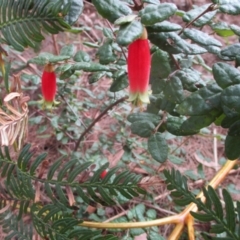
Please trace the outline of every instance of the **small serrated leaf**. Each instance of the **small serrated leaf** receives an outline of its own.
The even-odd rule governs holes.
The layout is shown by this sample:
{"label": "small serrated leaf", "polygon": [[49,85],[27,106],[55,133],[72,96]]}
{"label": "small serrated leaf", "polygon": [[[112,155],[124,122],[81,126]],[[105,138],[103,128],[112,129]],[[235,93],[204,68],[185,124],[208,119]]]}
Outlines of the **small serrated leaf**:
{"label": "small serrated leaf", "polygon": [[144,120],[140,121],[136,121],[131,124],[131,129],[132,133],[144,138],[146,138],[150,137],[155,127],[155,126],[151,121],[147,121]]}
{"label": "small serrated leaf", "polygon": [[137,39],[141,36],[143,32],[143,28],[142,24],[138,21],[132,21],[132,22],[127,24],[121,25],[117,35],[117,39],[116,40],[119,45],[126,46],[130,44],[132,42]]}
{"label": "small serrated leaf", "polygon": [[167,158],[168,154],[168,146],[166,141],[164,137],[163,138],[161,133],[157,133],[153,135],[148,139],[148,149],[153,158],[157,161],[161,163],[165,162]]}
{"label": "small serrated leaf", "polygon": [[141,22],[145,25],[152,25],[158,22],[159,22],[163,21],[167,19],[171,16],[174,15],[177,9],[176,5],[171,3],[163,3],[156,6],[151,4],[147,5],[144,9],[139,12],[141,18]]}

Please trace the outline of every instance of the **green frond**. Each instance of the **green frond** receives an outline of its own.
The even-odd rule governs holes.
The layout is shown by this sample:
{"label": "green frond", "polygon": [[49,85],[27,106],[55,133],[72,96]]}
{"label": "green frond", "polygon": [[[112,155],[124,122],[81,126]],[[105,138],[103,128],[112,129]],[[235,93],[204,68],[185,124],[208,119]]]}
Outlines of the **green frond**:
{"label": "green frond", "polygon": [[[5,211],[1,208],[0,220],[0,224],[2,227],[3,231],[6,235],[4,239],[6,240],[17,239],[24,239],[29,240],[33,239],[33,227],[32,225],[25,222],[20,218],[20,213],[17,217],[15,214],[14,215],[10,205],[9,206],[9,201],[5,202],[7,207],[7,210]],[[26,203],[21,203],[20,208],[21,208],[20,212],[25,212],[26,210]],[[1,207],[3,202],[1,200],[0,203]]]}
{"label": "green frond", "polygon": [[68,4],[64,5],[62,0],[52,2],[48,0],[35,0],[37,1],[28,0],[24,1],[18,0],[17,1],[13,0],[6,1],[4,0],[0,0],[0,12],[1,16],[0,21],[0,30],[2,34],[4,40],[7,44],[12,45],[15,49],[19,51],[23,51],[28,46],[35,48],[37,43],[41,42],[44,38],[43,33],[44,30],[48,33],[56,34],[70,28],[70,27],[63,19],[62,12],[66,14],[70,9]]}
{"label": "green frond", "polygon": [[[82,222],[73,214],[73,207],[78,208],[78,199],[81,198],[84,202],[88,204],[92,201],[101,203],[103,205],[114,205],[120,195],[130,199],[141,194],[145,194],[144,190],[138,187],[140,177],[128,171],[120,172],[121,168],[114,168],[110,170],[104,179],[100,178],[101,173],[109,167],[107,163],[88,176],[83,183],[81,179],[87,172],[91,171],[91,162],[82,163],[77,159],[73,159],[69,161],[65,161],[62,157],[49,165],[44,169],[45,173],[43,178],[38,172],[44,168],[44,160],[46,156],[45,152],[35,158],[30,145],[25,145],[19,154],[16,161],[12,159],[7,147],[0,151],[0,166],[1,176],[5,182],[0,184],[1,195],[3,199],[0,203],[0,207],[3,208],[10,203],[8,211],[14,216],[15,222],[11,224],[13,230],[9,231],[11,233],[10,237],[19,236],[20,232],[19,228],[24,215],[31,213],[33,225],[40,236],[51,239],[71,239],[67,236],[73,236],[77,239],[90,239],[93,234],[95,239],[117,239],[111,235],[102,237],[100,232],[98,236],[96,231],[90,231],[88,235],[82,237],[86,230],[77,225]],[[44,201],[46,205],[42,204],[42,198],[36,197],[41,186],[41,196],[44,195]],[[74,206],[70,206],[70,198],[75,198]]]}
{"label": "green frond", "polygon": [[[168,189],[172,191],[171,195],[173,198],[175,203],[183,206],[188,204],[192,202],[196,204],[198,207],[199,212],[191,212],[191,215],[196,219],[203,222],[212,222],[211,228],[210,230],[211,234],[207,233],[202,234],[205,239],[228,239],[237,240],[240,236],[239,227],[238,225],[238,231],[236,226],[239,221],[240,213],[240,203],[238,202],[235,208],[231,195],[224,188],[222,192],[223,198],[223,202],[219,199],[221,199],[214,189],[210,186],[203,189],[203,194],[206,199],[206,203],[201,202],[200,198],[195,198],[195,196],[188,190],[186,178],[187,177],[181,176],[180,172],[173,169],[171,172],[165,170],[164,172]],[[223,232],[227,236],[223,238],[214,236],[212,234],[222,234]]]}

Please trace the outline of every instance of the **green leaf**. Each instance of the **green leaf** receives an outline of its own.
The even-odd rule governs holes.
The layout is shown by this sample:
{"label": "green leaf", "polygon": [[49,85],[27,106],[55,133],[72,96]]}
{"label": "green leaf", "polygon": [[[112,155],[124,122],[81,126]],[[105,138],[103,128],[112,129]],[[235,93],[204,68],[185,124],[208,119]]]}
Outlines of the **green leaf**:
{"label": "green leaf", "polygon": [[226,117],[222,120],[221,125],[223,128],[230,128],[230,126],[240,119],[240,115],[226,116],[224,113],[225,116]]}
{"label": "green leaf", "polygon": [[73,58],[74,61],[79,62],[90,62],[91,60],[91,58],[88,53],[84,52],[86,51],[79,50],[75,55]]}
{"label": "green leaf", "polygon": [[159,5],[160,3],[160,1],[158,0],[142,0],[142,2],[143,2],[151,4]]}
{"label": "green leaf", "polygon": [[[205,4],[203,5],[195,8],[189,11],[183,15],[183,21],[187,22],[191,22],[193,20],[205,11],[210,5],[211,4]],[[215,11],[211,11],[206,13],[198,19],[197,20],[193,22],[193,26],[194,25],[198,27],[201,27],[205,25],[210,22],[212,18],[216,15],[217,11],[217,10]]]}
{"label": "green leaf", "polygon": [[220,47],[222,46],[221,42],[217,40],[213,37],[209,36],[210,35],[196,29],[185,29],[184,32],[183,32],[186,37],[190,39],[196,43],[200,44],[201,45],[205,45],[207,46],[212,45]]}
{"label": "green leaf", "polygon": [[111,39],[110,41],[106,41],[101,47],[100,46],[96,54],[99,58],[99,62],[102,64],[108,64],[115,61],[117,56],[114,52],[113,49]]}
{"label": "green leaf", "polygon": [[[168,76],[171,72],[171,67],[169,61],[169,56],[166,52],[159,49],[153,53],[151,60],[151,64],[150,81],[153,85],[156,81],[158,85],[159,84],[159,80],[165,78],[169,77]],[[154,92],[154,87],[153,90]]]}
{"label": "green leaf", "polygon": [[147,27],[147,29],[149,33],[152,32],[169,32],[181,30],[183,28],[178,24],[167,21],[163,21],[159,23],[157,23],[155,24]]}
{"label": "green leaf", "polygon": [[121,25],[132,22],[132,21],[136,19],[137,15],[133,14],[131,15],[129,15],[121,17],[114,22],[115,25]]}
{"label": "green leaf", "polygon": [[169,101],[174,103],[175,104],[182,102],[184,98],[184,93],[182,83],[180,79],[174,75],[170,77],[171,78],[167,80],[165,87],[163,91],[166,99]]}
{"label": "green leaf", "polygon": [[130,114],[127,118],[128,121],[132,123],[139,121],[148,121],[152,122],[156,127],[158,125],[161,119],[159,115],[146,112],[137,112],[139,113],[134,113]]}
{"label": "green leaf", "polygon": [[193,55],[205,53],[207,52],[207,50],[197,45],[188,43],[188,42],[181,38],[177,33],[173,32],[152,32],[154,33],[149,33],[149,37],[150,41],[164,51],[166,51],[169,53],[174,54],[178,54],[182,53],[184,54]]}
{"label": "green leaf", "polygon": [[235,160],[235,159],[239,158],[240,154],[240,136],[233,136],[227,135],[227,136],[225,140],[225,153],[228,159],[231,160]]}
{"label": "green leaf", "polygon": [[208,126],[215,121],[215,120],[221,113],[217,110],[212,110],[212,111],[207,114],[208,115],[196,116],[190,116],[187,120],[183,122],[180,128],[180,131],[187,132],[189,131],[196,132],[203,128]]}
{"label": "green leaf", "polygon": [[75,71],[76,70],[82,70],[88,72],[105,71],[110,71],[109,67],[98,63],[92,62],[80,62],[75,64],[74,64],[71,69],[71,70]]}
{"label": "green leaf", "polygon": [[148,139],[148,149],[152,157],[157,161],[161,163],[165,162],[167,158],[168,154],[168,145],[164,137],[163,138],[161,133],[157,133],[153,135]]}
{"label": "green leaf", "polygon": [[216,193],[214,189],[210,186],[208,186],[208,190],[207,188],[208,194],[210,197],[214,206],[215,212],[218,218],[222,220],[223,220],[223,210],[221,202],[218,195]]}
{"label": "green leaf", "polygon": [[188,68],[183,68],[180,70],[175,72],[174,76],[180,79],[182,83],[183,89],[188,91],[193,92],[197,90],[201,87],[205,86],[205,84],[203,80],[202,80],[200,76],[202,76],[196,70]]}
{"label": "green leaf", "polygon": [[235,210],[233,201],[231,196],[227,190],[225,189],[224,188],[222,192],[225,204],[226,218],[227,226],[233,233],[235,230],[236,223],[235,214]]}
{"label": "green leaf", "polygon": [[213,224],[212,223],[210,232],[213,233],[220,234],[224,232],[226,230],[224,229],[222,224]]}
{"label": "green leaf", "polygon": [[234,24],[232,24],[231,23],[230,28],[236,35],[240,36],[240,27]]}
{"label": "green leaf", "polygon": [[174,15],[177,9],[176,5],[171,3],[163,3],[156,6],[151,4],[147,5],[144,9],[139,12],[139,14],[141,18],[141,22],[145,25],[152,25],[158,22],[159,22],[163,21],[167,19],[171,16]]}
{"label": "green leaf", "polygon": [[233,36],[234,34],[234,33],[231,29],[227,23],[223,22],[219,22],[211,25],[212,30],[218,34],[218,35],[222,37],[226,37]]}
{"label": "green leaf", "polygon": [[[240,120],[237,121],[235,122],[230,126],[228,134],[230,136],[240,136]],[[239,117],[237,118],[239,119]]]}
{"label": "green leaf", "polygon": [[131,124],[131,129],[132,133],[144,138],[146,138],[150,137],[153,132],[153,131],[155,127],[155,126],[151,121],[147,121],[144,120],[140,121],[136,121]]}
{"label": "green leaf", "polygon": [[240,112],[240,106],[239,101],[240,103],[240,97],[239,93],[240,89],[240,84],[235,84],[237,85],[232,85],[226,88],[222,91],[221,98],[221,103],[225,114],[228,116],[238,115]]}
{"label": "green leaf", "polygon": [[75,45],[71,44],[67,45],[66,45],[61,49],[60,54],[60,55],[65,56],[73,57],[76,49]]}
{"label": "green leaf", "polygon": [[181,128],[182,124],[186,121],[186,118],[181,117],[177,117],[169,116],[167,119],[166,130],[172,134],[176,136],[184,136],[193,135],[199,132],[199,129],[189,129],[185,127],[183,128]]}
{"label": "green leaf", "polygon": [[214,64],[212,69],[214,78],[219,86],[222,88],[225,88],[232,85],[236,84],[240,84],[240,71],[232,66],[228,64],[219,62]]}
{"label": "green leaf", "polygon": [[[64,18],[66,22],[70,25],[72,25],[77,21],[83,10],[84,4],[83,6],[83,1],[81,0],[71,0],[70,3],[70,8],[68,14],[64,17],[66,18]],[[68,0],[64,0],[65,5],[66,4],[70,2]]]}
{"label": "green leaf", "polygon": [[200,221],[205,222],[209,222],[215,219],[214,218],[211,214],[205,214],[193,212],[191,210],[190,214],[195,218]]}
{"label": "green leaf", "polygon": [[124,71],[121,75],[120,73],[113,82],[111,86],[110,87],[109,91],[114,92],[116,92],[126,88],[128,85],[128,77],[126,73]]}
{"label": "green leaf", "polygon": [[230,2],[227,0],[220,0],[218,1],[219,9],[222,13],[224,13],[233,15],[237,15],[240,14],[240,7],[239,0],[231,0]]}
{"label": "green leaf", "polygon": [[208,114],[211,110],[216,109],[220,109],[220,105],[221,93],[222,89],[216,84],[212,84],[206,86],[195,92],[194,92],[182,102],[178,105],[176,109],[179,114],[184,115],[194,116],[199,115],[203,115]]}
{"label": "green leaf", "polygon": [[96,8],[99,14],[103,17],[107,19],[112,23],[114,23],[114,21],[123,16],[124,16],[128,15],[132,13],[131,9],[125,4],[122,2],[118,0],[92,0],[92,2]]}
{"label": "green leaf", "polygon": [[88,79],[90,84],[92,84],[96,82],[106,75],[106,72],[97,72],[93,74],[88,78],[90,79]]}
{"label": "green leaf", "polygon": [[221,54],[221,55],[230,57],[231,58],[236,58],[236,56],[240,55],[240,43],[235,43],[237,44],[230,44],[232,45],[225,47],[227,48],[222,49]]}
{"label": "green leaf", "polygon": [[119,45],[126,46],[130,44],[132,42],[137,39],[141,36],[143,32],[143,28],[142,24],[138,21],[132,21],[132,22],[127,24],[121,25],[117,35],[117,39],[116,40]]}

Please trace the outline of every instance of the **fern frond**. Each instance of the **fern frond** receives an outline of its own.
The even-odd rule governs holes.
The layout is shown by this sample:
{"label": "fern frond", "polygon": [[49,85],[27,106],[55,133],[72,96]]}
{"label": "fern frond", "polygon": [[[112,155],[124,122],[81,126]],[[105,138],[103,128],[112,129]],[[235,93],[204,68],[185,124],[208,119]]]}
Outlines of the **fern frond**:
{"label": "fern frond", "polygon": [[[5,201],[5,207],[0,209],[0,224],[2,227],[3,231],[6,235],[4,239],[9,240],[17,238],[18,239],[25,239],[29,240],[33,239],[33,228],[32,224],[25,223],[21,218],[21,214],[17,215],[14,214],[12,209],[16,204],[11,205],[9,201]],[[20,208],[22,213],[26,211],[26,206],[24,202],[22,202]],[[3,201],[0,201],[0,206],[2,207],[3,205]]]}
{"label": "fern frond", "polygon": [[56,34],[60,32],[70,28],[70,27],[63,19],[62,12],[66,13],[69,9],[69,5],[64,5],[62,0],[53,2],[48,0],[38,0],[34,1],[28,0],[23,1],[19,0],[11,0],[7,1],[3,0],[0,0],[0,12],[1,16],[0,21],[0,30],[2,34],[4,40],[7,44],[12,45],[17,51],[22,51],[29,46],[35,49],[36,43],[41,42],[44,38],[42,32],[45,31],[49,33]]}
{"label": "fern frond", "polygon": [[[208,233],[203,233],[203,237],[206,239],[224,239],[235,240],[239,239],[240,235],[236,230],[236,226],[238,222],[238,230],[239,228],[240,204],[238,201],[235,209],[233,201],[230,195],[227,190],[223,189],[222,193],[223,197],[223,204],[220,198],[214,189],[210,186],[203,189],[203,193],[205,198],[206,198],[206,202],[204,203],[187,189],[187,181],[185,176],[181,176],[180,172],[173,169],[171,172],[165,170],[164,174],[166,178],[166,182],[168,185],[168,189],[172,191],[171,194],[175,202],[180,205],[186,205],[192,202],[196,204],[200,212],[190,212],[193,217],[200,221],[205,222],[215,222],[211,226],[210,232],[215,234],[219,234],[226,233],[227,237],[223,238],[214,236]],[[225,211],[223,210],[225,206]]]}

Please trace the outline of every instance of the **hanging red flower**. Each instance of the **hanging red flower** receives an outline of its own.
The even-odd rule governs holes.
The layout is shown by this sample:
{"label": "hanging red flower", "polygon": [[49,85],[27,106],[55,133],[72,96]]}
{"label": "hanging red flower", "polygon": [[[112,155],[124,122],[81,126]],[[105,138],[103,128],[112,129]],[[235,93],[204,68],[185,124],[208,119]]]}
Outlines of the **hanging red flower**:
{"label": "hanging red flower", "polygon": [[134,105],[138,106],[144,103],[149,103],[149,93],[148,89],[150,73],[151,59],[149,42],[147,36],[147,32],[145,28],[141,37],[130,44],[128,50],[128,55],[127,62],[128,72],[129,84],[130,94],[129,99]]}

